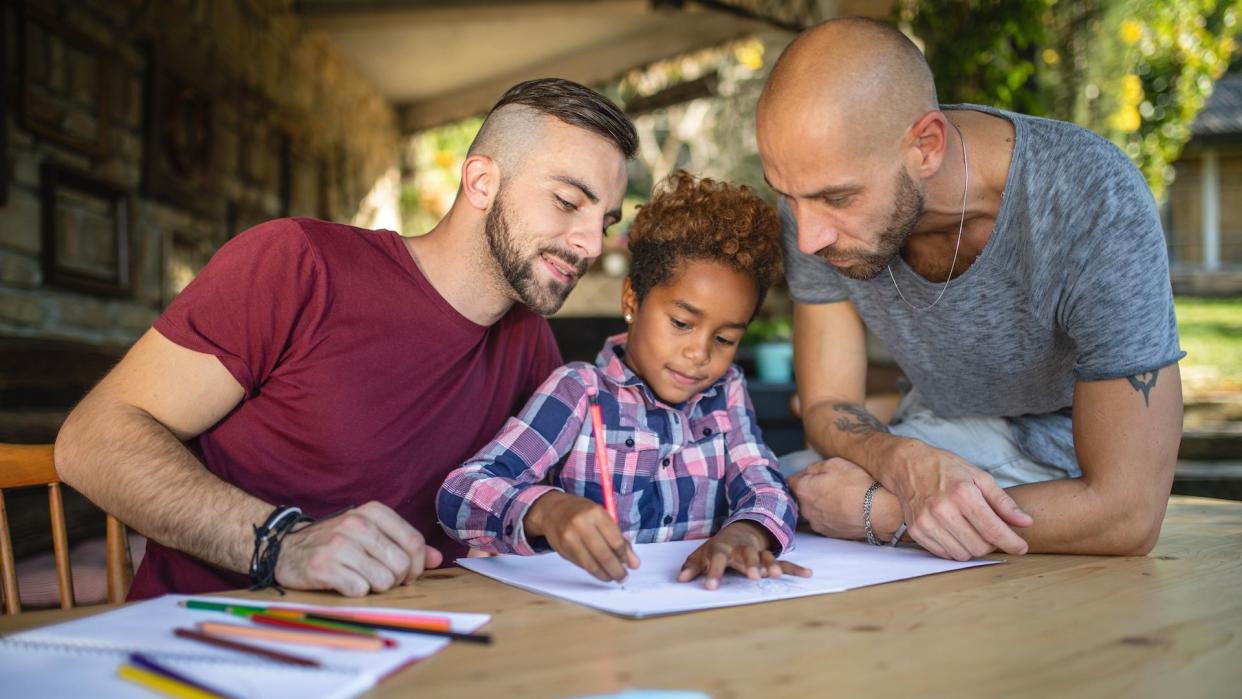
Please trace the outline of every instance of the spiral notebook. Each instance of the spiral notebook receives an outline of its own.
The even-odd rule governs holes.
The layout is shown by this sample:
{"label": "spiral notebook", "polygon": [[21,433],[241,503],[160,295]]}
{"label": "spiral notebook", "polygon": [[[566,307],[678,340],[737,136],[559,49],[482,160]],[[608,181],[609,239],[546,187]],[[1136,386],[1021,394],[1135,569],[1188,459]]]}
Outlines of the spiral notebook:
{"label": "spiral notebook", "polygon": [[[199,622],[227,620],[220,612],[186,609],[179,604],[186,596],[168,595],[85,618],[0,638],[0,695],[19,697],[88,696],[107,699],[129,697],[150,699],[147,690],[118,678],[117,669],[133,652],[140,652],[185,675],[238,697],[274,698],[351,697],[363,693],[389,675],[413,663],[431,656],[449,644],[447,639],[400,634],[397,647],[371,652],[364,652],[254,641],[248,643],[319,660],[323,667],[305,668],[254,657],[173,636],[174,627],[194,628]],[[473,632],[489,622],[489,615],[365,607],[333,607],[338,611],[376,611],[443,616],[449,618],[454,631]],[[256,601],[214,597],[209,599],[252,606]],[[284,608],[311,609],[305,605],[279,603]]]}

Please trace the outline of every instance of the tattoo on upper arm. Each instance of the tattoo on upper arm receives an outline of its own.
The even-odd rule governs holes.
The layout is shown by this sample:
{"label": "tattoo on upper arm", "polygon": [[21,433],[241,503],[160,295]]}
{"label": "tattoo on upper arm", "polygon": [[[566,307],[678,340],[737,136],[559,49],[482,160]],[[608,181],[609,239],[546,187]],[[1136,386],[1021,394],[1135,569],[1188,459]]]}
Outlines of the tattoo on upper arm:
{"label": "tattoo on upper arm", "polygon": [[856,434],[875,432],[888,432],[887,427],[871,414],[862,406],[851,403],[833,403],[832,408],[837,411],[846,413],[849,415],[839,417],[834,424],[840,431]]}
{"label": "tattoo on upper arm", "polygon": [[1139,374],[1127,377],[1128,381],[1135,391],[1142,392],[1146,406],[1150,408],[1149,396],[1151,391],[1156,385],[1159,369],[1152,371]]}

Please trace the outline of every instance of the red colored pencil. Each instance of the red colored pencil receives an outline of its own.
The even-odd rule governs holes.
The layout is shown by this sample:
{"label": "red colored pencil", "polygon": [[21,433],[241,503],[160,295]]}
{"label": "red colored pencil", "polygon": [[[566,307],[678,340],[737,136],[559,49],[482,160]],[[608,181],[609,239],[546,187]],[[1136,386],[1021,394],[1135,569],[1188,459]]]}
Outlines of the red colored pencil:
{"label": "red colored pencil", "polygon": [[604,507],[615,523],[619,523],[615,500],[612,477],[608,462],[607,447],[602,420],[602,414],[595,387],[591,386],[587,388],[590,405],[590,411],[595,447],[595,460],[600,476],[604,502]]}

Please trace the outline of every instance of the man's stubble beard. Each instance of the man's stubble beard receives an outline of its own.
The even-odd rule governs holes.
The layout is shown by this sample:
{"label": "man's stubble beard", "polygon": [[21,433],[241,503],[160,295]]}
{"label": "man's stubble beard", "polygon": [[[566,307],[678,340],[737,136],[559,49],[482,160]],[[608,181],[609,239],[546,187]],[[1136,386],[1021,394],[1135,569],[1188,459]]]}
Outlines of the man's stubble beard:
{"label": "man's stubble beard", "polygon": [[540,285],[534,265],[541,263],[541,255],[546,252],[551,253],[573,266],[576,271],[575,282],[586,271],[587,263],[579,256],[567,250],[548,247],[542,248],[526,256],[514,238],[501,188],[485,220],[485,233],[491,258],[502,284],[507,285],[518,301],[540,315],[551,315],[560,309],[575,284],[551,280],[545,285]]}
{"label": "man's stubble beard", "polygon": [[879,235],[875,253],[848,253],[844,255],[834,254],[831,245],[815,253],[826,259],[850,259],[855,263],[847,267],[836,267],[836,271],[849,278],[863,281],[872,279],[882,272],[900,252],[924,209],[924,197],[904,169],[898,171],[898,184],[895,196],[895,204],[886,227]]}

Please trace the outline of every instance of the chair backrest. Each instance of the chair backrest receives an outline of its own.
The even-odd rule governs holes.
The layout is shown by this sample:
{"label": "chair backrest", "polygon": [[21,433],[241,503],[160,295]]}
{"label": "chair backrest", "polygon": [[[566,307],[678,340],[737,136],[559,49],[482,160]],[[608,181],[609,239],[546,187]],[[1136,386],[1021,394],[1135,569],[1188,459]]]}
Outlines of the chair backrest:
{"label": "chair backrest", "polygon": [[[3,491],[7,489],[43,485],[48,486],[54,556],[59,586],[60,607],[71,608],[75,603],[60,479],[55,469],[52,445],[24,445],[0,444],[0,582],[3,590],[5,613],[11,615],[19,613],[21,609],[13,549],[7,513],[5,509]],[[123,602],[132,579],[132,569],[125,525],[108,513],[106,529],[106,551],[107,598],[110,603]]]}

